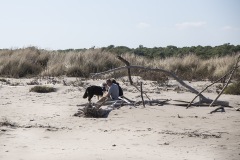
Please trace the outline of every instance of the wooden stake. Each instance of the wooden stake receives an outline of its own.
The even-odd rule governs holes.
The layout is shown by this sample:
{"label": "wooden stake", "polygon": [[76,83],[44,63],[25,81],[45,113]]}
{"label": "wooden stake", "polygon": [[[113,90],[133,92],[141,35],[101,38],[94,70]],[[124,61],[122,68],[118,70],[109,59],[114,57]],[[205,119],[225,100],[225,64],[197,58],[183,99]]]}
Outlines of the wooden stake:
{"label": "wooden stake", "polygon": [[143,106],[145,109],[145,104],[143,96],[142,86],[142,82],[140,83],[141,95]]}

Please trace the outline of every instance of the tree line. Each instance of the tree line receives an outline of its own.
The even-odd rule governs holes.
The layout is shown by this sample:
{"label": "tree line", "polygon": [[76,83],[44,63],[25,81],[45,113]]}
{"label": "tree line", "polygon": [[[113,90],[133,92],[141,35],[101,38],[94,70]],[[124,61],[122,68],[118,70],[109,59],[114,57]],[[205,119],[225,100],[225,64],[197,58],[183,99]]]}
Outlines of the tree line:
{"label": "tree line", "polygon": [[[156,47],[150,48],[142,46],[144,45],[139,45],[139,47],[135,48],[131,48],[124,46],[118,46],[110,45],[107,47],[105,47],[99,48],[103,51],[105,51],[120,55],[124,53],[129,53],[150,58],[157,58],[155,57],[162,58],[172,57],[175,56],[180,57],[193,53],[200,57],[200,58],[207,59],[213,57],[220,57],[228,55],[237,54],[235,53],[240,52],[240,45],[232,45],[229,43],[227,43],[222,45],[211,47],[213,46],[200,46],[202,45],[187,47],[177,47],[173,45],[170,45],[166,47]],[[57,50],[60,52],[65,52],[74,51],[76,52],[88,50],[85,48],[83,49],[75,49]],[[93,48],[95,47],[91,48],[89,49],[95,49]]]}

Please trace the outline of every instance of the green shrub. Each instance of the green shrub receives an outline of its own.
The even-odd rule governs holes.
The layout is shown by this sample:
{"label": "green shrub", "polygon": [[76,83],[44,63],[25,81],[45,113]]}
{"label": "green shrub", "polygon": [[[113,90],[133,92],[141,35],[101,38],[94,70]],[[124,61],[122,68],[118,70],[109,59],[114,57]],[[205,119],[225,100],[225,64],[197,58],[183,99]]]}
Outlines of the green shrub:
{"label": "green shrub", "polygon": [[43,86],[36,86],[32,88],[31,87],[30,92],[44,93],[55,92],[56,90],[57,89],[53,87]]}
{"label": "green shrub", "polygon": [[236,82],[228,86],[224,91],[225,94],[240,95],[240,81],[239,81],[237,82]]}

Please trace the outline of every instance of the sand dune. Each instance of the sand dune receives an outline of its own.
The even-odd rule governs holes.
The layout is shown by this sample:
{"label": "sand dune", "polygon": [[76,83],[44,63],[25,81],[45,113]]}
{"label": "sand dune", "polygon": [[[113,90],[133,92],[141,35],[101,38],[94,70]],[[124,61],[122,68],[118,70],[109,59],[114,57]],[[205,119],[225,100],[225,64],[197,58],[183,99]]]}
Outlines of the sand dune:
{"label": "sand dune", "polygon": [[[136,107],[126,106],[111,111],[107,118],[86,118],[73,116],[79,109],[79,105],[87,102],[82,96],[87,85],[100,84],[105,80],[84,80],[73,78],[58,78],[55,85],[45,79],[37,81],[42,85],[52,86],[58,89],[56,92],[48,93],[42,93],[28,92],[34,85],[27,85],[34,79],[8,79],[10,83],[0,82],[0,160],[40,160],[45,159],[50,160],[69,159],[67,160],[88,159],[93,160],[110,159],[149,159],[153,160],[157,159],[202,160],[224,159],[236,160],[240,159],[240,113],[233,108],[225,108],[225,112],[219,112],[212,114],[208,113],[215,108],[203,107],[193,107],[189,109],[185,109],[185,107],[171,105],[155,106],[146,105],[146,109],[141,105]],[[166,99],[190,101],[196,96],[186,90],[173,81],[170,82],[170,89],[150,81],[144,81],[143,88],[152,99]],[[140,93],[133,87],[124,82],[119,81],[124,91],[125,96],[133,100],[140,100]],[[239,96],[229,95],[221,95],[220,100],[229,101],[230,106],[240,107],[240,103]],[[204,93],[205,96],[214,99],[217,95],[215,85]],[[190,85],[201,91],[208,82],[192,82]],[[92,101],[98,101],[95,96]]]}

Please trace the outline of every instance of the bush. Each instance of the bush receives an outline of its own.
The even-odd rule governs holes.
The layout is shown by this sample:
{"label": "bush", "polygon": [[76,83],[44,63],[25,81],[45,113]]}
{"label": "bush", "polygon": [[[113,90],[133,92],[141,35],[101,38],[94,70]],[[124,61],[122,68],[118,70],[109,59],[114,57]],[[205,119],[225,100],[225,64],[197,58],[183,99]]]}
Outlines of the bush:
{"label": "bush", "polygon": [[66,75],[66,76],[71,77],[83,77],[84,76],[84,72],[83,74],[82,70],[80,66],[73,66],[67,70]]}
{"label": "bush", "polygon": [[31,87],[30,92],[44,93],[55,92],[56,92],[56,88],[52,87],[44,86],[36,86],[32,88]]}
{"label": "bush", "polygon": [[240,81],[236,82],[230,85],[226,88],[224,92],[225,94],[240,95]]}
{"label": "bush", "polygon": [[6,118],[3,118],[0,122],[0,127],[4,126],[9,127],[17,127],[19,126],[15,123],[10,121]]}
{"label": "bush", "polygon": [[2,78],[0,80],[2,82],[7,82],[7,80]]}

